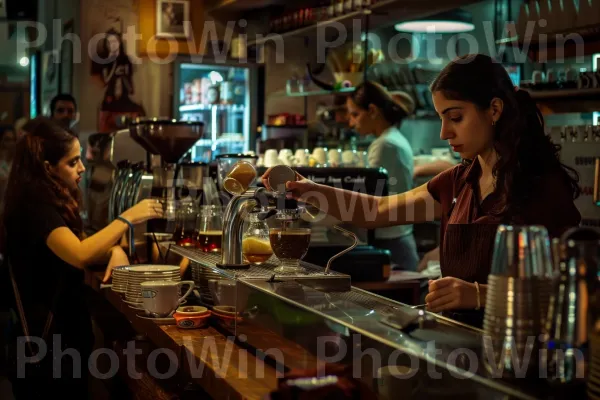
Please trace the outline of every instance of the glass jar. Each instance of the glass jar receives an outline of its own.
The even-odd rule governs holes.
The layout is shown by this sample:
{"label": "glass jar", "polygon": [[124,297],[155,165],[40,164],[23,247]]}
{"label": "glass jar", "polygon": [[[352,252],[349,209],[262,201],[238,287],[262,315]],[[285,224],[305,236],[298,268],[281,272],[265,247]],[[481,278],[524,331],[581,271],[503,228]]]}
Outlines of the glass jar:
{"label": "glass jar", "polygon": [[270,242],[269,233],[269,227],[265,221],[258,218],[258,213],[250,213],[248,217],[248,225],[242,237],[242,251],[245,261],[254,265],[259,265],[264,263],[272,256],[273,252]]}
{"label": "glass jar", "polygon": [[175,230],[173,235],[173,239],[177,245],[184,246],[196,246],[196,229],[198,213],[197,206],[191,201],[181,201],[175,215]]}
{"label": "glass jar", "polygon": [[222,244],[223,214],[223,207],[214,205],[204,205],[199,207],[197,231],[197,236],[196,247],[205,252],[220,252]]}

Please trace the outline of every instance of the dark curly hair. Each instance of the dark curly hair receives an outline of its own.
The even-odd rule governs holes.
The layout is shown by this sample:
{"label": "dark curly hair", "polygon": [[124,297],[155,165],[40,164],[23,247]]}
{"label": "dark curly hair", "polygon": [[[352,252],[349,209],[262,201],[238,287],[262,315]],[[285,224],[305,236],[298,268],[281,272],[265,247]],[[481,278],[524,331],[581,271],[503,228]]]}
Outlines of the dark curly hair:
{"label": "dark curly hair", "polygon": [[28,199],[35,198],[52,205],[57,208],[68,226],[77,236],[81,237],[83,230],[83,225],[79,210],[81,195],[79,190],[69,190],[63,182],[46,168],[45,161],[55,166],[63,157],[67,155],[76,137],[72,132],[61,127],[53,121],[45,117],[39,117],[27,123],[27,134],[18,140],[5,194],[3,216],[14,215],[17,211]]}
{"label": "dark curly hair", "polygon": [[439,91],[448,99],[471,102],[482,110],[488,109],[493,99],[498,98],[503,101],[503,112],[496,124],[494,139],[494,147],[499,159],[493,169],[498,187],[506,200],[505,206],[496,213],[503,216],[514,215],[532,196],[538,188],[538,184],[545,175],[558,175],[569,189],[574,199],[580,195],[579,178],[575,170],[561,163],[559,157],[560,145],[554,144],[545,132],[544,119],[535,102],[527,91],[515,87],[503,66],[488,56],[480,54],[472,54],[457,58],[448,64],[429,87],[432,93]]}

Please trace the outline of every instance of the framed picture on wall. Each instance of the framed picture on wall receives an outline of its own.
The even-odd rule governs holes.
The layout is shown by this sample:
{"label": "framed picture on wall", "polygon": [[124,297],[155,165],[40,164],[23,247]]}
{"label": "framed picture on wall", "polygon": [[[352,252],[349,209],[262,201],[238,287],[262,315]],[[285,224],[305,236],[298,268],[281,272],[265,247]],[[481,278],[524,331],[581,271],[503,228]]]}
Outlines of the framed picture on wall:
{"label": "framed picture on wall", "polygon": [[189,38],[190,36],[189,28],[190,24],[190,15],[189,0],[157,0],[156,3],[157,20],[156,37],[163,38]]}
{"label": "framed picture on wall", "polygon": [[[63,40],[61,49],[60,74],[60,81],[59,85],[61,93],[65,93],[72,94],[73,70],[73,42],[70,40]],[[73,20],[71,20],[63,25],[63,37],[68,37],[69,35],[74,33]]]}
{"label": "framed picture on wall", "polygon": [[50,103],[53,97],[58,94],[60,87],[59,88],[60,72],[60,52],[57,50],[50,50],[42,53],[40,77],[41,86],[40,89],[41,111],[43,116],[50,116]]}

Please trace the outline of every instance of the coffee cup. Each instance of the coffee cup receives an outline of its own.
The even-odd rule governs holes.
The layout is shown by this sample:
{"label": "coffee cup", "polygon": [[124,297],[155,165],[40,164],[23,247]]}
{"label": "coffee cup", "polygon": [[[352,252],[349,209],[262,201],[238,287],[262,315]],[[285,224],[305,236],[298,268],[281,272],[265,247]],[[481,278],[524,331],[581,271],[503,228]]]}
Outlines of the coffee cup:
{"label": "coffee cup", "polygon": [[[194,281],[147,281],[141,283],[141,291],[144,308],[147,314],[154,317],[163,318],[171,315],[192,291],[194,287]],[[190,285],[184,296],[179,297],[180,290],[183,285]]]}
{"label": "coffee cup", "polygon": [[352,166],[356,163],[357,157],[356,152],[351,150],[345,150],[342,154],[341,159],[343,164],[347,166]]}
{"label": "coffee cup", "polygon": [[316,161],[319,164],[325,164],[327,160],[327,156],[324,148],[320,147],[318,147],[313,150],[312,156]]}
{"label": "coffee cup", "polygon": [[264,155],[264,166],[268,168],[281,164],[278,153],[276,149],[267,149]]}
{"label": "coffee cup", "polygon": [[240,195],[247,191],[249,187],[256,178],[257,174],[255,167],[250,162],[244,161],[239,161],[234,164],[227,176],[223,182],[223,188],[232,195]]}

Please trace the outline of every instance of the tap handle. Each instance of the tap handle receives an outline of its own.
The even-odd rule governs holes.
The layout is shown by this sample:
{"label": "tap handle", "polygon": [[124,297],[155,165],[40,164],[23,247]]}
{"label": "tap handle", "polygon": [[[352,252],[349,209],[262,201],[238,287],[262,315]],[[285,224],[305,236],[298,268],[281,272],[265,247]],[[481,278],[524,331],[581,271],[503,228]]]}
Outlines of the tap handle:
{"label": "tap handle", "polygon": [[263,220],[265,220],[274,215],[277,213],[277,210],[273,209],[271,209],[267,211],[262,211],[257,213],[258,215],[258,219],[262,221]]}

